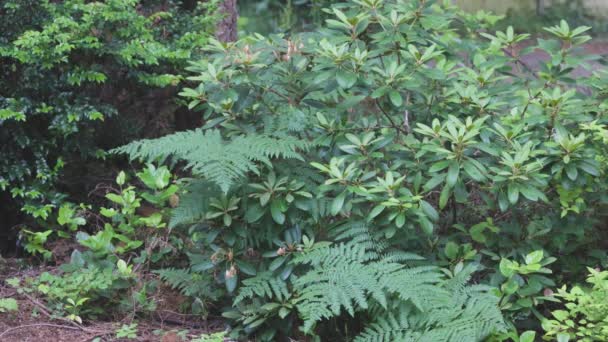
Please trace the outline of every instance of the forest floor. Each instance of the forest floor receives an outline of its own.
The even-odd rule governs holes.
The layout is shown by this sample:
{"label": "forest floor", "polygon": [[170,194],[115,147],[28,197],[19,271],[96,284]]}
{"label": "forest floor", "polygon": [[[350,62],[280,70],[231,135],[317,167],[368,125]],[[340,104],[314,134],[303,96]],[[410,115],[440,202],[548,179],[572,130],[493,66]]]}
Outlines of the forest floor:
{"label": "forest floor", "polygon": [[[12,278],[24,279],[36,277],[43,272],[50,272],[55,273],[56,267],[47,267],[23,268],[17,259],[0,259],[0,298],[14,298],[18,304],[18,310],[14,312],[0,312],[0,342],[37,342],[44,341],[48,342],[133,341],[148,341],[175,342],[190,341],[203,335],[224,330],[222,320],[210,320],[206,321],[178,313],[172,310],[160,309],[146,317],[127,317],[110,321],[86,321],[80,324],[62,317],[54,317],[49,309],[42,301],[31,294],[20,292],[5,282]],[[116,332],[120,327],[133,323],[137,323],[137,337],[129,339],[116,337]]]}

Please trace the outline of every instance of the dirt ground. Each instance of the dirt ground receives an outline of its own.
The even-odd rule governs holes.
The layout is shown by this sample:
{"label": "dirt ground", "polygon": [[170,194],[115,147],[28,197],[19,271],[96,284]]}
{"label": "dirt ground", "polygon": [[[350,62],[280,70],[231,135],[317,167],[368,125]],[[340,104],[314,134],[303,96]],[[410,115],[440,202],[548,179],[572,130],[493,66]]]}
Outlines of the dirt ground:
{"label": "dirt ground", "polygon": [[[174,342],[189,341],[205,333],[210,333],[223,330],[223,324],[220,320],[212,321],[205,321],[169,310],[159,310],[151,317],[131,319],[127,318],[111,322],[100,321],[92,322],[85,322],[81,325],[63,318],[53,318],[43,302],[31,295],[18,293],[17,290],[6,284],[6,280],[15,277],[22,279],[29,277],[34,277],[45,271],[52,271],[51,267],[41,267],[29,269],[20,268],[15,260],[7,259],[0,259],[0,298],[14,298],[18,303],[19,310],[15,312],[0,313],[0,342],[47,342],[130,341],[149,341]],[[137,323],[137,338],[131,339],[121,339],[116,337],[116,330],[124,324]]]}

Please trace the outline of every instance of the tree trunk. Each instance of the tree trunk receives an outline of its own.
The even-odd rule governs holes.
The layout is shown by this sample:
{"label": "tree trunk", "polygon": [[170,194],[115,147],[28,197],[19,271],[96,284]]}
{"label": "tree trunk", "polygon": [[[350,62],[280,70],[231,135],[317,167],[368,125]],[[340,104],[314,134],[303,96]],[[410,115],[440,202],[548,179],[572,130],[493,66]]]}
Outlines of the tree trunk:
{"label": "tree trunk", "polygon": [[539,17],[540,16],[544,15],[544,0],[536,0],[536,13]]}
{"label": "tree trunk", "polygon": [[216,27],[216,35],[217,39],[223,42],[231,42],[237,40],[237,23],[238,15],[237,4],[237,0],[224,0],[218,7],[218,12],[221,18]]}

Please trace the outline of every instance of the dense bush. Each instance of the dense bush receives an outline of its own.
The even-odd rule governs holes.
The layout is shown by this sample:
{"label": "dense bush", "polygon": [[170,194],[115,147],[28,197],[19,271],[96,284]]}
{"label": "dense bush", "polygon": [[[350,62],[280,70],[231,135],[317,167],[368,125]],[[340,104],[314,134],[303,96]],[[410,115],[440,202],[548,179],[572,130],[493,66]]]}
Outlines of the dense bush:
{"label": "dense bush", "polygon": [[[468,15],[430,1],[395,2],[367,0],[334,6],[335,17],[320,31],[287,37],[247,37],[228,45],[213,42],[212,58],[196,62],[191,67],[200,86],[184,90],[181,95],[191,100],[190,107],[204,111],[206,125],[200,130],[132,144],[118,150],[136,159],[183,161],[197,178],[174,214],[172,225],[187,228],[202,254],[192,260],[191,270],[215,269],[228,291],[237,293],[237,310],[225,314],[238,322],[243,332],[270,338],[283,327],[290,331],[303,318],[305,333],[340,330],[346,340],[363,329],[389,330],[425,311],[434,316],[433,305],[415,305],[413,311],[397,307],[377,313],[385,297],[394,295],[408,303],[426,299],[423,291],[411,298],[371,281],[377,261],[440,267],[449,278],[456,277],[471,265],[477,265],[476,283],[492,286],[509,326],[538,327],[537,316],[544,314],[547,301],[556,301],[543,290],[561,282],[577,279],[587,266],[606,265],[602,229],[596,229],[605,200],[606,183],[599,177],[605,173],[605,73],[597,70],[596,57],[582,54],[580,46],[588,40],[585,27],[571,29],[565,22],[547,29],[550,38],[531,39],[512,30],[494,33],[488,29],[499,18],[486,14]],[[539,48],[550,57],[536,65],[527,65],[520,57]],[[312,318],[306,308],[312,295],[317,311]],[[398,312],[405,321],[388,318]],[[356,319],[346,319],[343,309]],[[351,249],[363,248],[352,256]]]}
{"label": "dense bush", "polygon": [[[103,230],[75,235],[87,251],[74,253],[71,265],[64,266],[67,287],[83,266],[110,270],[107,275],[113,287],[152,271],[167,285],[189,298],[185,306],[197,314],[220,310],[230,323],[232,337],[274,341],[292,339],[363,341],[532,341],[544,325],[549,336],[590,333],[596,341],[603,334],[586,325],[593,314],[579,291],[549,291],[558,284],[581,282],[589,267],[607,266],[601,216],[605,207],[608,132],[606,122],[608,78],[595,57],[581,53],[588,27],[570,28],[566,22],[548,29],[545,38],[491,30],[499,17],[483,13],[465,15],[447,1],[355,0],[332,7],[333,18],[318,30],[301,34],[245,37],[234,43],[209,42],[206,58],[194,61],[189,68],[191,85],[180,92],[190,108],[201,112],[205,123],[198,129],[137,141],[110,151],[147,163],[161,163],[192,173],[173,184],[167,168],[148,166],[137,178],[152,191],[142,195],[136,187],[126,187],[124,173],[117,178],[120,189],[106,196],[114,206],[100,211],[107,221]],[[128,311],[152,310],[144,305],[158,283],[154,280],[132,288],[128,298],[137,298]],[[81,230],[78,209],[64,209],[63,222],[73,230]],[[549,57],[532,66],[521,57],[539,49]],[[144,218],[136,209],[148,201],[159,210]],[[566,321],[570,315],[590,316],[576,327]],[[570,312],[555,310],[562,296]],[[64,285],[52,276],[38,281]],[[90,295],[99,298],[108,294],[93,288]],[[601,299],[601,285],[588,296]],[[593,278],[603,285],[603,272]]]}
{"label": "dense bush", "polygon": [[0,4],[0,137],[0,190],[17,199],[11,206],[3,197],[5,207],[12,210],[21,208],[35,218],[46,219],[59,204],[65,193],[78,193],[91,183],[87,170],[87,161],[104,155],[103,150],[129,142],[135,138],[165,134],[173,130],[176,106],[171,99],[181,78],[179,72],[189,59],[200,56],[200,49],[206,42],[215,17],[209,15],[209,7],[213,2],[187,8],[188,2],[121,0],[94,2],[79,0],[52,1],[10,0]]}

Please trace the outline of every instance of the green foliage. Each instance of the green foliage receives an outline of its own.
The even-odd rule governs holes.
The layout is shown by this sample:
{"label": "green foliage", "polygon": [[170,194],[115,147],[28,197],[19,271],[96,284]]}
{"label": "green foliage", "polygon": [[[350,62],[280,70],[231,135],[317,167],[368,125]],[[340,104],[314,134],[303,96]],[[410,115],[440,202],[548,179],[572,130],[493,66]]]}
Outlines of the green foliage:
{"label": "green foliage", "polygon": [[2,313],[16,311],[19,309],[17,301],[13,298],[0,298],[0,312]]}
{"label": "green foliage", "polygon": [[[595,224],[606,203],[607,184],[600,177],[606,173],[606,76],[595,56],[580,54],[588,27],[572,28],[566,23],[547,28],[548,37],[533,39],[510,28],[492,33],[498,17],[487,14],[466,15],[446,2],[365,0],[337,4],[327,11],[334,17],[316,31],[292,35],[250,36],[233,43],[209,42],[209,58],[192,62],[190,84],[179,94],[204,115],[205,124],[201,129],[134,143],[115,150],[136,160],[184,162],[195,178],[183,180],[184,195],[171,226],[190,235],[190,270],[212,273],[233,297],[234,308],[222,313],[235,322],[232,337],[254,334],[260,341],[294,337],[297,326],[304,334],[340,340],[402,340],[419,339],[477,341],[495,332],[494,338],[531,339],[514,331],[520,327],[535,327],[552,297],[545,294],[558,281],[577,278],[585,266],[608,262],[599,242],[605,235]],[[523,57],[540,49],[550,58],[530,66]],[[476,285],[466,285],[475,266],[483,271],[474,277]],[[504,315],[509,330],[498,335]]]}
{"label": "green foliage", "polygon": [[167,269],[162,269],[154,271],[160,278],[163,281],[173,289],[177,290],[183,295],[192,298],[192,308],[195,313],[206,313],[207,309],[207,303],[218,301],[223,292],[215,287],[212,276],[205,273],[198,273],[185,269],[176,269],[171,268]]}
{"label": "green foliage", "polygon": [[[110,207],[102,207],[97,214],[89,206],[81,205],[77,207],[67,204],[60,208],[58,218],[60,224],[67,226],[68,232],[58,231],[63,238],[74,238],[81,246],[72,252],[70,262],[60,266],[61,273],[42,273],[39,277],[26,281],[19,291],[33,292],[42,296],[53,313],[80,322],[85,318],[94,318],[106,315],[116,309],[132,312],[154,310],[154,304],[149,301],[150,294],[156,286],[152,281],[137,285],[141,276],[150,266],[168,257],[173,250],[167,238],[168,211],[172,198],[177,198],[178,186],[172,183],[172,176],[166,167],[156,167],[150,164],[141,172],[137,173],[137,178],[147,189],[141,190],[127,183],[127,175],[121,171],[116,178],[117,189],[110,190],[105,197]],[[204,300],[217,298],[218,293],[209,286],[212,278],[208,275],[190,276],[186,279],[177,278],[174,271],[170,276],[162,275],[171,279],[175,287],[183,291],[185,295]],[[33,233],[25,248],[51,255],[44,247],[46,233]],[[98,228],[88,223],[85,217],[95,217]],[[151,212],[143,213],[139,210],[145,202]]]}
{"label": "green foliage", "polygon": [[133,339],[137,338],[137,323],[133,323],[128,325],[124,324],[118,329],[116,331],[116,337],[119,338]]}
{"label": "green foliage", "polygon": [[556,301],[550,296],[545,296],[542,290],[556,285],[553,281],[542,274],[548,275],[553,272],[544,266],[546,266],[556,261],[556,258],[544,258],[543,251],[534,251],[525,256],[523,264],[506,259],[502,259],[499,265],[499,271],[505,279],[498,292],[501,298],[501,308],[518,314],[529,313],[535,307],[541,304],[545,301]]}
{"label": "green foliage", "polygon": [[[243,281],[238,294],[234,299],[233,303],[234,309],[223,312],[223,316],[233,320],[239,322],[240,326],[237,330],[243,329],[244,332],[249,333],[256,330],[262,325],[273,326],[284,320],[288,317],[293,317],[295,310],[295,299],[286,281],[269,272],[264,272]],[[258,335],[264,339],[270,339],[277,333],[272,329],[267,329]],[[291,333],[289,330],[294,328],[290,321],[284,327],[276,327],[286,333]]]}
{"label": "green foliage", "polygon": [[[243,285],[234,301],[235,309],[224,313],[225,317],[235,319],[241,323],[245,332],[254,330],[263,324],[269,324],[293,316],[295,312],[304,320],[303,331],[310,333],[316,325],[341,316],[343,312],[361,320],[368,311],[375,317],[355,340],[360,341],[395,340],[462,341],[481,340],[492,332],[501,330],[503,326],[502,316],[498,308],[498,297],[491,293],[489,287],[465,285],[474,268],[469,268],[448,280],[435,266],[410,267],[381,258],[370,260],[364,248],[358,244],[342,244],[331,247],[323,243],[305,249],[305,253],[292,260],[295,265],[308,265],[306,272],[292,284],[267,272],[243,281]],[[267,330],[260,333],[263,338],[270,338],[274,335]]]}
{"label": "green foliage", "polygon": [[286,284],[282,279],[273,276],[271,272],[260,274],[254,277],[243,281],[243,285],[239,292],[238,296],[235,297],[234,302],[237,305],[244,300],[256,297],[267,298],[275,298],[280,301],[284,301],[290,298],[290,294]]}
{"label": "green foliage", "polygon": [[344,310],[354,317],[356,311],[367,310],[379,314],[355,341],[397,340],[402,341],[463,341],[482,340],[491,333],[502,329],[502,315],[498,308],[498,297],[488,292],[489,288],[475,286],[467,288],[466,284],[473,269],[462,270],[447,282],[437,268],[427,266],[409,267],[382,259],[367,260],[364,248],[357,244],[349,245],[342,244],[334,247],[317,248],[293,260],[297,264],[306,264],[311,266],[311,270],[295,281],[295,289],[300,294],[296,305],[304,321],[303,330],[308,331],[319,321],[339,316]]}
{"label": "green foliage", "polygon": [[600,341],[608,339],[608,297],[608,271],[599,271],[589,268],[589,275],[586,282],[590,284],[590,287],[574,286],[569,290],[564,286],[558,290],[555,296],[561,298],[564,303],[564,309],[554,310],[550,313],[554,318],[544,320],[542,325],[546,333],[544,337],[546,340],[571,341]]}
{"label": "green foliage", "polygon": [[256,162],[270,164],[270,158],[301,158],[297,151],[306,148],[307,143],[289,136],[285,137],[268,135],[257,135],[239,136],[227,142],[223,141],[220,132],[216,130],[203,131],[199,129],[194,131],[180,132],[158,139],[137,141],[114,150],[117,153],[126,153],[133,159],[145,161],[165,160],[170,157],[176,161],[187,161],[187,167],[195,174],[217,184],[226,193],[232,184],[248,172],[260,173]]}
{"label": "green foliage", "polygon": [[225,337],[226,333],[224,332],[215,332],[217,333],[207,334],[203,334],[201,335],[197,338],[190,340],[193,342],[221,342],[225,341]]}
{"label": "green foliage", "polygon": [[[0,191],[10,192],[14,200],[9,209],[16,207],[37,220],[29,220],[32,225],[43,224],[52,209],[61,206],[66,192],[77,196],[82,189],[63,178],[75,172],[81,172],[81,165],[104,155],[104,149],[122,144],[151,133],[145,117],[150,96],[164,98],[170,103],[171,88],[182,81],[180,71],[189,59],[200,56],[214,25],[215,17],[209,14],[216,2],[210,1],[190,10],[178,1],[134,0],[88,1],[78,0],[54,1],[8,0],[0,4],[0,14],[3,19],[0,25],[0,133]],[[170,126],[175,106],[154,107],[155,122],[166,120]]]}
{"label": "green foliage", "polygon": [[606,25],[605,14],[601,11],[597,11],[584,0],[572,0],[568,1],[558,1],[545,5],[541,15],[533,8],[535,2],[528,2],[529,6],[519,9],[512,9],[508,11],[504,19],[498,23],[499,28],[505,27],[511,25],[527,32],[534,33],[542,33],[545,27],[559,23],[560,20],[565,19],[571,24],[578,26],[587,25],[592,27],[591,33],[599,37],[608,31],[608,25]]}
{"label": "green foliage", "polygon": [[[75,206],[62,209],[61,219],[67,230],[78,229],[77,238],[86,251],[73,254],[69,277],[85,266],[128,279],[151,270],[166,284],[191,299],[191,312],[207,314],[210,307],[231,321],[230,338],[266,341],[308,339],[346,341],[502,341],[510,339],[530,342],[540,327],[539,319],[555,305],[549,289],[557,283],[576,282],[587,266],[608,265],[602,242],[607,236],[598,223],[607,203],[605,176],[608,170],[607,81],[598,57],[581,54],[588,27],[572,28],[565,22],[547,29],[547,38],[533,38],[510,27],[501,32],[492,29],[498,18],[489,14],[466,15],[446,1],[352,0],[326,10],[333,17],[315,31],[292,35],[248,36],[230,44],[212,40],[204,48],[209,57],[191,62],[192,75],[180,94],[190,109],[202,112],[203,127],[154,139],[140,140],[112,150],[135,161],[163,163],[191,173],[173,184],[168,168],[149,166],[136,175],[147,191],[128,184],[124,172],[117,177],[118,188],[105,196],[113,207],[102,209],[103,226],[84,232]],[[530,66],[524,56],[539,49],[549,58]],[[158,210],[145,217],[138,212],[146,202]],[[148,289],[129,293],[145,303]]]}
{"label": "green foliage", "polygon": [[77,215],[76,209],[70,204],[66,203],[60,207],[57,217],[57,223],[62,226],[68,226],[69,230],[73,231],[78,229],[78,226],[82,226],[82,225],[86,224],[86,219],[82,217]]}
{"label": "green foliage", "polygon": [[111,307],[111,302],[116,300],[116,294],[128,288],[133,278],[131,274],[126,274],[117,269],[92,267],[77,270],[79,272],[67,273],[60,276],[45,272],[32,282],[31,287],[44,296],[52,309],[58,314],[82,323],[82,316],[97,316],[103,314],[103,307]]}
{"label": "green foliage", "polygon": [[[178,189],[177,185],[169,183],[171,175],[166,167],[155,168],[151,163],[143,172],[137,173],[137,177],[152,191],[139,193],[134,186],[125,186],[126,176],[124,172],[120,172],[116,179],[116,183],[121,188],[116,193],[112,192],[107,193],[105,197],[114,207],[108,208],[102,207],[99,214],[111,221],[103,224],[103,230],[97,231],[95,236],[80,230],[76,235],[77,242],[88,248],[99,257],[109,256],[113,254],[121,255],[137,249],[143,245],[145,240],[140,238],[142,229],[148,229],[161,230],[167,226],[166,221],[167,214],[162,210],[176,193]],[[137,211],[142,205],[143,200],[160,208],[147,216],[140,215]]]}
{"label": "green foliage", "polygon": [[515,330],[511,330],[511,331],[499,333],[491,337],[488,341],[503,341],[524,342],[532,342],[536,341],[536,332],[528,330],[520,334]]}
{"label": "green foliage", "polygon": [[239,4],[239,15],[238,26],[247,32],[255,32],[263,34],[268,34],[277,32],[294,31],[303,31],[312,29],[321,24],[323,19],[327,18],[327,13],[324,13],[324,8],[337,1],[321,0],[260,0]]}
{"label": "green foliage", "polygon": [[47,242],[48,238],[53,232],[52,230],[48,230],[41,232],[34,232],[24,229],[23,228],[22,233],[26,235],[26,242],[24,246],[25,250],[29,253],[33,255],[39,254],[43,256],[44,259],[49,259],[51,256],[51,252],[45,248],[44,249],[44,244]]}

